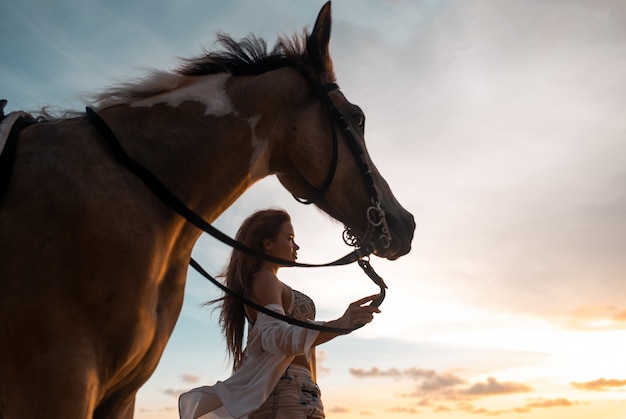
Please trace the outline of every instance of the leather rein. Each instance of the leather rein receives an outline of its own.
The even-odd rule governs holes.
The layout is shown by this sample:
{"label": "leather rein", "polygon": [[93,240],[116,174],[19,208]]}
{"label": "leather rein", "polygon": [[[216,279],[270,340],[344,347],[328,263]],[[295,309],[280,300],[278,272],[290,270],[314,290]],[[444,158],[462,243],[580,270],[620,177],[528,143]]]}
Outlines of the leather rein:
{"label": "leather rein", "polygon": [[[293,196],[301,203],[310,204],[322,197],[332,182],[337,166],[338,143],[335,123],[340,128],[359,167],[369,193],[372,205],[366,212],[369,226],[366,236],[373,230],[381,230],[377,242],[372,241],[364,243],[346,225],[343,237],[345,242],[356,249],[333,262],[321,264],[312,264],[290,261],[270,256],[246,246],[220,231],[207,222],[172,193],[150,170],[127,154],[110,127],[92,108],[86,106],[86,117],[105,140],[118,160],[132,172],[165,204],[196,227],[235,249],[251,255],[283,266],[302,267],[321,267],[342,266],[357,262],[370,279],[380,288],[380,294],[372,301],[371,305],[378,307],[385,298],[387,287],[383,280],[374,270],[369,262],[369,255],[375,251],[379,242],[384,249],[389,246],[391,238],[374,181],[366,161],[363,149],[356,140],[346,119],[334,105],[327,92],[339,89],[335,82],[327,85],[314,84],[315,91],[327,107],[332,134],[332,157],[329,172],[321,188],[316,191],[312,199],[307,200]],[[363,326],[352,329],[335,328],[303,321],[274,312],[254,302],[231,290],[205,271],[194,259],[190,258],[190,266],[224,292],[240,300],[245,304],[264,314],[295,325],[324,332],[346,334]]]}

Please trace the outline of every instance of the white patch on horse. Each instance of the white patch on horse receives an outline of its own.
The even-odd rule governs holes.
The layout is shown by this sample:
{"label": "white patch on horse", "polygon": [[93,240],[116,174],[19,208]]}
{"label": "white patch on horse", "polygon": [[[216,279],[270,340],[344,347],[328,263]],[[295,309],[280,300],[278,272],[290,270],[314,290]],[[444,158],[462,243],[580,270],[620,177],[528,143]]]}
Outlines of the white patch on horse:
{"label": "white patch on horse", "polygon": [[150,107],[157,104],[165,103],[169,106],[174,107],[178,107],[183,103],[189,101],[203,103],[206,107],[204,114],[207,115],[222,116],[235,112],[232,103],[225,90],[225,82],[230,76],[227,74],[219,74],[215,75],[198,77],[198,81],[189,83],[177,89],[153,96],[135,101],[130,105],[133,107]]}
{"label": "white patch on horse", "polygon": [[254,182],[269,175],[269,155],[268,140],[257,137],[256,132],[256,126],[261,118],[261,115],[256,115],[248,119],[252,132],[251,141],[251,145],[253,149],[249,167],[249,178]]}

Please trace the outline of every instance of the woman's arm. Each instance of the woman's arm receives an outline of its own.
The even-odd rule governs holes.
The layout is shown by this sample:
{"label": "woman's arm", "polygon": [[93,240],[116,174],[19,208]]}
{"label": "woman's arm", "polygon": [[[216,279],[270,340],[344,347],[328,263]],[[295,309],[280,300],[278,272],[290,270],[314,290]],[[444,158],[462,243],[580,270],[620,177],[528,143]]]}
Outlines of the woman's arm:
{"label": "woman's arm", "polygon": [[[378,295],[372,295],[356,301],[350,304],[343,315],[338,319],[324,323],[327,326],[350,330],[360,327],[372,321],[374,313],[380,313],[380,310],[376,307],[369,305]],[[283,299],[283,292],[286,287],[278,279],[274,274],[268,271],[261,271],[257,273],[253,283],[253,292],[255,297],[260,305],[265,306],[272,304],[277,304],[284,308]],[[272,322],[275,328],[272,332],[266,331],[267,335],[264,338],[266,348],[275,347],[272,351],[276,351],[280,348],[287,348],[291,345],[284,345],[295,337],[294,331],[303,332],[299,327],[289,325],[282,322]],[[311,346],[316,346],[343,335],[339,333],[319,332]],[[289,330],[293,333],[285,333]],[[275,345],[270,345],[271,341]]]}
{"label": "woman's arm", "polygon": [[[336,320],[330,321],[325,323],[326,326],[347,329],[354,329],[358,327],[361,327],[373,320],[373,314],[382,312],[376,307],[369,305],[379,294],[363,298],[354,302],[349,305],[343,316]],[[325,332],[320,332],[320,333],[315,341],[315,345],[321,344],[333,339],[342,334]]]}

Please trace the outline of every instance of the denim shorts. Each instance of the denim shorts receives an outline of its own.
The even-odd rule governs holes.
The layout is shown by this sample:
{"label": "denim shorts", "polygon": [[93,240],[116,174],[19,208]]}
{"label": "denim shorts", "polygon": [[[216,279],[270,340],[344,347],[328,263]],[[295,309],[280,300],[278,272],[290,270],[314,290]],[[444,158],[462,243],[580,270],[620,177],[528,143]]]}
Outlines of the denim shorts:
{"label": "denim shorts", "polygon": [[321,419],[325,418],[319,387],[314,382],[310,372],[306,367],[295,365],[290,365],[275,387],[271,394],[261,407],[256,411],[249,415],[249,419]]}

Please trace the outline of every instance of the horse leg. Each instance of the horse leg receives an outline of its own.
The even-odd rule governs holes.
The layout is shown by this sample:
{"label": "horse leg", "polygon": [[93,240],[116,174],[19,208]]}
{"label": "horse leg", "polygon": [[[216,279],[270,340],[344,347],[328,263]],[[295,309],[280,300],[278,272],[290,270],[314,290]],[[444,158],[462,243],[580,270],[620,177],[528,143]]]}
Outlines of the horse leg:
{"label": "horse leg", "polygon": [[131,390],[130,392],[124,391],[119,391],[114,395],[102,401],[95,410],[93,415],[93,419],[132,419],[134,414],[134,410],[136,391]]}
{"label": "horse leg", "polygon": [[[160,282],[159,290],[158,307],[155,311],[158,316],[154,324],[155,332],[149,349],[144,353],[140,362],[134,366],[132,374],[125,376],[125,380],[114,387],[109,389],[97,406],[92,419],[132,419],[134,414],[134,408],[137,391],[150,377],[156,368],[174,327],[182,306],[188,256],[186,252],[185,255],[175,260]],[[136,337],[139,333],[133,333]]]}
{"label": "horse leg", "polygon": [[0,404],[2,411],[2,419],[36,418],[65,419],[90,419],[100,393],[100,381],[96,371],[94,360],[79,351],[66,348],[56,351],[52,351],[39,347],[40,352],[36,359],[26,365],[20,363],[21,367],[19,371],[9,367],[2,369],[8,373],[6,377],[2,377],[2,386],[0,398]]}

